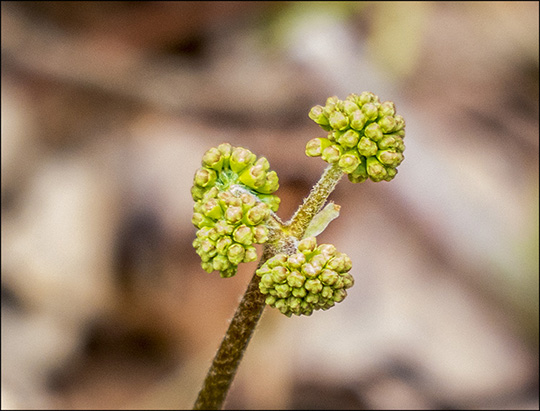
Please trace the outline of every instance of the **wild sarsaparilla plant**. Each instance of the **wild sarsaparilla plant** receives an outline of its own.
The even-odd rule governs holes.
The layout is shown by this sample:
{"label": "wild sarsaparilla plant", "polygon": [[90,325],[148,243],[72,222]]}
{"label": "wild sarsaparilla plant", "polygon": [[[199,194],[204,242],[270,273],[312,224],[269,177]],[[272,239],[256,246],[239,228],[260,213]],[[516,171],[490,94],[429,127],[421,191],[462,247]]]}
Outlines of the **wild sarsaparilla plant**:
{"label": "wild sarsaparilla plant", "polygon": [[220,409],[256,325],[267,304],[289,317],[295,315],[309,315],[318,310],[326,310],[345,299],[348,290],[355,283],[351,273],[352,263],[349,257],[331,244],[318,244],[316,238],[339,213],[339,206],[331,202],[326,205],[329,196],[344,173],[352,183],[390,181],[396,176],[398,167],[403,160],[405,125],[404,118],[396,113],[394,103],[390,101],[381,102],[377,96],[370,92],[349,95],[344,101],[334,97],[328,98],[324,106],[316,105],[309,113],[309,117],[327,133],[325,137],[314,138],[307,143],[305,153],[311,157],[320,157],[329,164],[320,179],[289,221],[283,222],[276,214],[281,200],[274,194],[279,187],[278,177],[265,157],[259,157],[246,148],[234,147],[227,143],[209,149],[202,158],[202,167],[195,172],[192,195],[195,202],[192,222],[198,229],[193,245],[201,259],[202,268],[209,273],[218,272],[223,278],[235,276],[239,264],[257,260],[256,244],[263,244],[262,256],[208,372],[193,409]]}

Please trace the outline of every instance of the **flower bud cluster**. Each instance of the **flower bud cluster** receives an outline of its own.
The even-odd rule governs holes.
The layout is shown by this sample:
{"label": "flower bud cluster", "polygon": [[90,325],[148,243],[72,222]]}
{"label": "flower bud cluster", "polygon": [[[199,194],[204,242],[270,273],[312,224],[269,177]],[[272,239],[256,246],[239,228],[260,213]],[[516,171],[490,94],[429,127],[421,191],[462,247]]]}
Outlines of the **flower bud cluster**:
{"label": "flower bud cluster", "polygon": [[192,222],[198,229],[193,245],[202,260],[201,266],[206,272],[219,271],[222,277],[230,277],[236,274],[238,265],[243,262],[249,262],[258,259],[254,244],[262,244],[268,240],[269,232],[266,222],[272,211],[276,212],[280,201],[278,197],[271,194],[279,188],[276,172],[270,171],[267,159],[263,157],[258,158],[250,151],[241,147],[233,147],[225,142],[216,148],[211,148],[204,154],[201,167],[195,174],[192,196],[195,201]]}
{"label": "flower bud cluster", "polygon": [[370,179],[376,182],[384,180],[389,181],[393,179],[397,173],[397,168],[404,159],[403,152],[405,148],[403,141],[405,134],[405,123],[403,117],[395,113],[394,103],[390,101],[380,102],[378,97],[370,92],[364,92],[359,95],[351,94],[344,100],[340,100],[336,97],[328,98],[324,107],[319,105],[312,108],[308,116],[328,132],[327,137],[311,139],[306,146],[306,155],[313,157],[320,156],[323,160],[331,164],[337,163],[346,174],[351,182],[358,183]]}
{"label": "flower bud cluster", "polygon": [[318,246],[315,237],[307,237],[299,242],[296,253],[289,255],[282,253],[276,255],[264,263],[255,273],[261,278],[259,285],[260,293],[267,294],[266,303],[289,317],[293,314],[298,315],[311,315],[314,310],[321,309],[325,310],[342,301],[348,295],[346,290],[354,284],[353,278],[349,273],[352,267],[352,262],[346,254],[337,251],[335,246],[328,244],[322,244]]}

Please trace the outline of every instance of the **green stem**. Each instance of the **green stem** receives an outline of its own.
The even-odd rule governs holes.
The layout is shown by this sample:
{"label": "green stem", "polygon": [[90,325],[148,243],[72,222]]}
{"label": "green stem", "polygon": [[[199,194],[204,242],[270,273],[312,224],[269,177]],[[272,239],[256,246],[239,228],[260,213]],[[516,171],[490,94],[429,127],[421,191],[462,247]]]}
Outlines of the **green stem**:
{"label": "green stem", "polygon": [[[216,410],[221,409],[246,348],[265,307],[265,300],[266,296],[261,293],[258,286],[260,278],[254,274],[240,303],[211,365],[193,408],[195,410]],[[259,268],[271,255],[266,248],[259,263]]]}
{"label": "green stem", "polygon": [[305,232],[309,224],[313,218],[322,208],[330,195],[343,175],[343,170],[335,163],[328,166],[319,180],[303,203],[298,209],[290,221],[286,224],[287,228],[287,233],[299,239],[303,238]]}

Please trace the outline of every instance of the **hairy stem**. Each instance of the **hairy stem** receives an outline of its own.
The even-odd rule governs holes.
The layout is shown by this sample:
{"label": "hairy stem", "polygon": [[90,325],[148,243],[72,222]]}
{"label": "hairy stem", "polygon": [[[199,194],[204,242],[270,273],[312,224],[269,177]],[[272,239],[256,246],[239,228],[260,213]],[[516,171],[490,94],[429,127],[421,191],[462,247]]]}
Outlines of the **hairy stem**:
{"label": "hairy stem", "polygon": [[302,238],[309,224],[313,218],[322,208],[330,195],[343,175],[343,170],[335,163],[328,166],[319,180],[303,203],[298,209],[290,221],[286,225],[288,234],[300,239]]}
{"label": "hairy stem", "polygon": [[[265,300],[266,296],[261,293],[258,286],[260,278],[254,274],[240,303],[211,365],[193,408],[195,410],[216,410],[221,409],[226,396],[248,344],[265,307]],[[266,248],[259,263],[259,268],[272,254]]]}
{"label": "hairy stem", "polygon": [[[266,296],[259,291],[259,284],[260,278],[254,274],[240,303],[211,365],[193,408],[195,410],[214,410],[221,409],[241,360],[253,333],[265,307]],[[271,244],[265,244],[263,255],[258,265],[259,268],[271,257],[287,248],[291,236],[298,239],[302,237],[313,218],[322,208],[342,176],[344,172],[335,163],[327,168],[304,202],[298,209],[289,223],[282,225],[279,219],[271,218],[269,224],[274,230],[273,240]]]}

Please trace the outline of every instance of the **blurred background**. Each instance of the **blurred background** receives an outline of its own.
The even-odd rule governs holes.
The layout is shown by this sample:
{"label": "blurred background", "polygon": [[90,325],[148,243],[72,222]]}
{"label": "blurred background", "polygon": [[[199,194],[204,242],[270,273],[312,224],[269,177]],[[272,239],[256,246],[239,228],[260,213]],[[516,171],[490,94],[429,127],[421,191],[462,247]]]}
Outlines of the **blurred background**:
{"label": "blurred background", "polygon": [[202,270],[193,246],[191,183],[204,151],[225,141],[266,156],[280,177],[281,217],[288,220],[327,164],[303,155],[306,141],[325,134],[307,116],[310,108],[335,94],[343,100],[349,93],[374,92],[382,101],[392,100],[407,122],[405,161],[393,182],[353,184],[344,179],[330,198],[342,206],[341,215],[318,239],[333,244],[352,258],[355,283],[346,300],[327,312],[316,312],[310,317],[288,318],[267,307],[249,346],[225,405],[232,409],[538,409],[539,131],[539,2],[107,2],[1,2],[2,111],[1,202],[2,409],[176,409],[191,408],[207,370],[256,264],[245,264],[234,278],[223,280]]}

